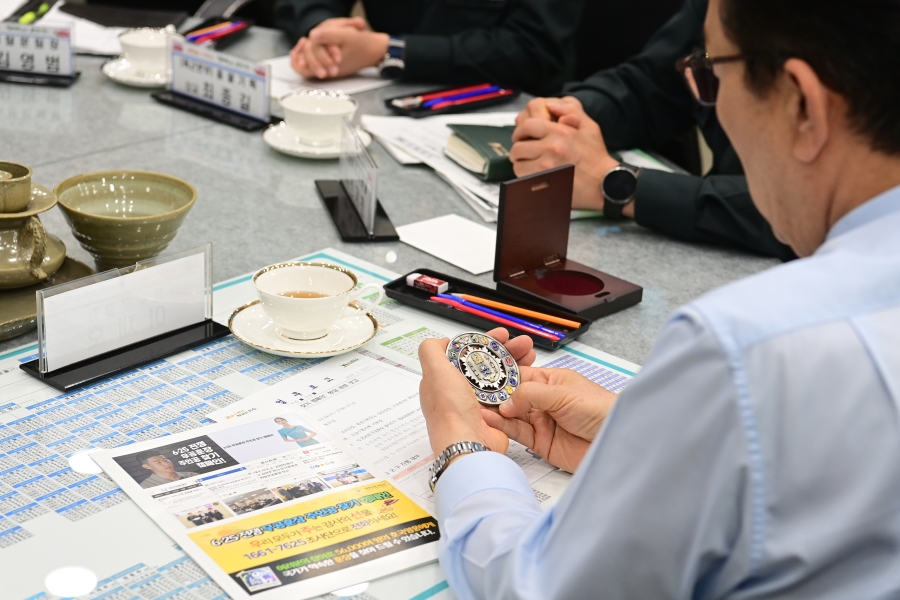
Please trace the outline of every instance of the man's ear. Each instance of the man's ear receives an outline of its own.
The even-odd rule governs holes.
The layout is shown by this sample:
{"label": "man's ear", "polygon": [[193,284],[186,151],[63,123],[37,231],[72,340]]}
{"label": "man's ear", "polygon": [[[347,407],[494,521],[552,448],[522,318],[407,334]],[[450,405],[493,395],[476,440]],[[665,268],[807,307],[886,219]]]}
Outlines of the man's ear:
{"label": "man's ear", "polygon": [[784,65],[782,86],[779,86],[786,99],[785,105],[793,133],[792,154],[800,162],[809,164],[815,161],[828,143],[832,125],[831,120],[835,115],[835,97],[821,81],[809,64],[801,59],[791,58],[786,61]]}
{"label": "man's ear", "polygon": [[142,463],[141,466],[141,467],[145,469],[152,470],[151,467],[146,464]]}

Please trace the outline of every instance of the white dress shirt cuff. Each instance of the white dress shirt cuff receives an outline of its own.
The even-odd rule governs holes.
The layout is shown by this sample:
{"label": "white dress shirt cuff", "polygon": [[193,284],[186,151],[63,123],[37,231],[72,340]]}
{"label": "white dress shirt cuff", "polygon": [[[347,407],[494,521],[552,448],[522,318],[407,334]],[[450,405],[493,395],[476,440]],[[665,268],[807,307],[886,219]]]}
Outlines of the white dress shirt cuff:
{"label": "white dress shirt cuff", "polygon": [[452,463],[439,478],[435,490],[435,498],[438,520],[442,521],[457,505],[468,497],[483,491],[495,489],[508,490],[525,495],[537,504],[529,483],[522,469],[511,459],[497,452],[477,452],[463,456]]}

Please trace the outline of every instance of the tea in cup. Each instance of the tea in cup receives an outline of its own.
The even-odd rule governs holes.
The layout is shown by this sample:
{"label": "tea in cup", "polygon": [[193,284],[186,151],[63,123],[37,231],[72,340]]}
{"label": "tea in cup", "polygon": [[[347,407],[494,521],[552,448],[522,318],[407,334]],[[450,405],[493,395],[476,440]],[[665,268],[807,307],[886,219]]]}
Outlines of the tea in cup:
{"label": "tea in cup", "polygon": [[334,144],[340,140],[342,118],[352,118],[358,106],[357,101],[346,94],[319,90],[301,90],[284,96],[280,100],[285,122],[301,143],[314,146],[326,146]]}
{"label": "tea in cup", "polygon": [[122,49],[124,58],[130,63],[151,71],[161,71],[166,70],[168,61],[168,40],[169,32],[162,28],[138,28],[127,30],[119,35],[119,39]]}
{"label": "tea in cup", "polygon": [[358,280],[354,273],[346,268],[326,263],[292,262],[268,266],[254,274],[253,279],[262,307],[275,324],[277,333],[283,338],[293,341],[308,341],[322,338],[329,334],[333,325],[342,317],[359,313],[359,309],[348,305],[369,293],[377,292],[377,298],[360,309],[367,314],[382,301],[384,291],[380,285],[368,284],[356,290]]}

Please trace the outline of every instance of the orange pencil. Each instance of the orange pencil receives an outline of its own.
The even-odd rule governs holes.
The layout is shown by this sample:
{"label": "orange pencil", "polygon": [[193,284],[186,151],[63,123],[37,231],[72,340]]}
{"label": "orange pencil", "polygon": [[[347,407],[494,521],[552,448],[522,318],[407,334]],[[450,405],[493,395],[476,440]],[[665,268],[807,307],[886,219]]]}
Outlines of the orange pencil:
{"label": "orange pencil", "polygon": [[457,296],[471,302],[485,306],[501,309],[516,314],[536,318],[575,329],[581,327],[580,323],[546,314],[495,301],[485,299],[475,296],[459,293],[450,295]]}

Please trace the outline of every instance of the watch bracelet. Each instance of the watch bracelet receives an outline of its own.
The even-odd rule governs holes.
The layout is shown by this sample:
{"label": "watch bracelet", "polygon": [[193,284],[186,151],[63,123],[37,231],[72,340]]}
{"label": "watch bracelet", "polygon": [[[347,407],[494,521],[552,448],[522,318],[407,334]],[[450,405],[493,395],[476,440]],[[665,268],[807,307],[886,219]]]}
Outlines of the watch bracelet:
{"label": "watch bracelet", "polygon": [[445,449],[432,464],[431,469],[430,487],[433,493],[437,481],[446,469],[452,459],[465,454],[469,454],[482,451],[490,451],[490,448],[478,442],[466,441],[460,441],[452,444]]}

